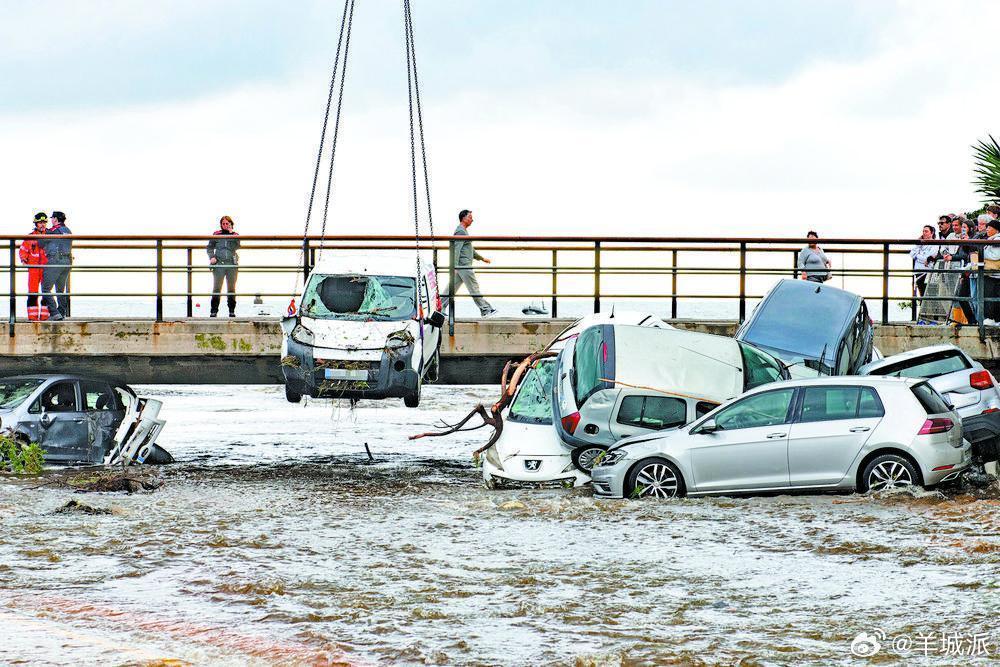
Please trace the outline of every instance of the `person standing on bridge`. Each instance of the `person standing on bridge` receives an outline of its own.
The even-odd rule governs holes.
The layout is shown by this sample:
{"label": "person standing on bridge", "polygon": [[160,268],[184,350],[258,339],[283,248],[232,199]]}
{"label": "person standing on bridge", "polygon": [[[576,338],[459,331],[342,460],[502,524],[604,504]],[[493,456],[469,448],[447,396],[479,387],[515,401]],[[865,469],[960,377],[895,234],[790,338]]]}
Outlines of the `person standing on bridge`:
{"label": "person standing on bridge", "polygon": [[818,244],[818,234],[814,231],[808,231],[807,238],[811,240],[807,247],[803,248],[798,255],[797,265],[801,279],[821,283],[830,279],[832,264]]}
{"label": "person standing on bridge", "polygon": [[[47,262],[47,256],[38,239],[25,238],[19,249],[19,256],[22,263],[28,267],[28,281],[29,295],[27,299],[27,309],[29,320],[37,320],[42,319],[39,306],[41,288],[44,266]],[[38,212],[34,218],[34,229],[31,233],[32,236],[45,234],[48,217],[45,212]]]}
{"label": "person standing on bridge", "polygon": [[[482,317],[488,317],[498,312],[482,296],[473,267],[473,261],[478,260],[488,264],[492,261],[477,253],[474,249],[471,241],[456,241],[454,245],[452,254],[455,264],[454,270],[455,282],[446,289],[442,298],[442,309],[448,308],[449,294],[457,293],[459,287],[464,283],[473,299],[480,310]],[[473,213],[468,210],[462,210],[459,214],[459,224],[454,233],[455,236],[468,236],[468,228],[473,222]]]}
{"label": "person standing on bridge", "polygon": [[221,237],[210,240],[207,247],[207,251],[213,274],[213,287],[210,308],[210,317],[217,317],[221,299],[221,289],[224,280],[226,284],[229,317],[236,317],[236,283],[238,271],[238,250],[240,246],[238,235],[234,230],[234,222],[230,216],[226,215],[220,219],[220,229],[214,232],[214,236]]}
{"label": "person standing on bridge", "polygon": [[71,234],[70,229],[65,225],[66,217],[62,211],[53,211],[50,218],[51,225],[46,233],[46,239],[40,242],[46,254],[48,262],[43,270],[42,281],[43,302],[48,309],[51,321],[59,321],[70,315],[70,300],[67,287],[72,263],[72,240],[66,239],[50,238]]}
{"label": "person standing on bridge", "polygon": [[[937,251],[937,246],[928,244],[914,245],[909,253],[913,261],[914,292],[916,296],[920,297],[924,296],[928,276],[927,272],[933,265],[933,259]],[[934,226],[926,225],[922,228],[921,241],[929,241],[935,238]]]}

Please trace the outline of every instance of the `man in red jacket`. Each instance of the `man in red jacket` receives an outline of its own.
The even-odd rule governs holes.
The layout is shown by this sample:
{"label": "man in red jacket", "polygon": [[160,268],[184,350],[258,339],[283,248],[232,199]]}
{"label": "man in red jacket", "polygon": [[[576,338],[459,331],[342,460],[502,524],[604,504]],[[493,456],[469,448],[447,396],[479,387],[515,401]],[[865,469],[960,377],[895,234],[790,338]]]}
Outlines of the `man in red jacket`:
{"label": "man in red jacket", "polygon": [[[26,238],[22,243],[19,249],[19,256],[22,263],[29,267],[28,276],[29,295],[27,301],[30,319],[32,307],[37,311],[34,319],[38,319],[37,310],[39,303],[39,295],[44,267],[47,263],[47,257],[45,251],[36,239]],[[34,215],[34,229],[31,235],[45,235],[48,218],[43,211]]]}

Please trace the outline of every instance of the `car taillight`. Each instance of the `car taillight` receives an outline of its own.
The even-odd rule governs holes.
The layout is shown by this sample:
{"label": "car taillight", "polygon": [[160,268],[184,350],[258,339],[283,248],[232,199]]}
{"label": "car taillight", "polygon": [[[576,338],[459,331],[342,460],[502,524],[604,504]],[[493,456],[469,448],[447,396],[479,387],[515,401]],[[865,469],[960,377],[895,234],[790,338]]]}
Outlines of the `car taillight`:
{"label": "car taillight", "polygon": [[981,414],[987,414],[996,412],[1000,411],[1000,409],[996,408],[989,408],[985,410],[983,410]]}
{"label": "car taillight", "polygon": [[983,370],[970,374],[970,386],[974,388],[982,390],[987,389],[993,386],[993,378],[988,370]]}
{"label": "car taillight", "polygon": [[947,418],[931,418],[926,420],[917,435],[923,435],[944,433],[952,429],[954,425],[951,419]]}
{"label": "car taillight", "polygon": [[574,412],[572,414],[562,417],[561,422],[563,429],[571,435],[575,433],[575,431],[581,419],[581,416],[579,412]]}

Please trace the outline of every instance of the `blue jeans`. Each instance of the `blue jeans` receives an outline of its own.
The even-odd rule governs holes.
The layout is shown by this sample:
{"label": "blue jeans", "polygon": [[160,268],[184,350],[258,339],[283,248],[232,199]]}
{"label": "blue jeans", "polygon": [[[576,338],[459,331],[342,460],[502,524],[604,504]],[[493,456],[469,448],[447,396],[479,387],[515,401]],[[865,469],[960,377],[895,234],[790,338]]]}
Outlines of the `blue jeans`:
{"label": "blue jeans", "polygon": [[970,294],[972,301],[972,310],[976,318],[976,322],[980,322],[982,319],[982,315],[980,311],[977,297],[979,288],[976,273],[972,272],[970,275],[970,280],[969,284],[970,288]]}

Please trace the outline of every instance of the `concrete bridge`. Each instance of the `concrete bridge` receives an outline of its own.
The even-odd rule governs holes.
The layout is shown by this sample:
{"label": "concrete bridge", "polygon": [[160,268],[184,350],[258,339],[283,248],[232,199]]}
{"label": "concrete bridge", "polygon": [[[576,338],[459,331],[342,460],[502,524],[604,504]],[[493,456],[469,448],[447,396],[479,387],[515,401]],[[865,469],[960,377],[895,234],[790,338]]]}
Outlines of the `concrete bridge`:
{"label": "concrete bridge", "polygon": [[[12,336],[9,324],[0,326],[6,347],[0,355],[0,375],[61,371],[115,376],[136,384],[171,384],[184,383],[261,384],[281,382],[280,364],[281,332],[277,319],[186,319],[174,321],[94,319],[57,322],[17,322]],[[452,384],[496,384],[503,364],[509,359],[519,359],[542,348],[573,320],[531,318],[525,319],[457,320],[453,337],[445,335],[442,345],[442,382]],[[989,334],[982,339],[975,327],[925,326],[896,324],[876,326],[876,346],[887,355],[933,344],[950,343],[958,345],[989,368],[997,368],[996,356],[1000,348],[1000,329],[988,328]],[[724,335],[734,335],[737,322],[672,320],[677,327]]]}

